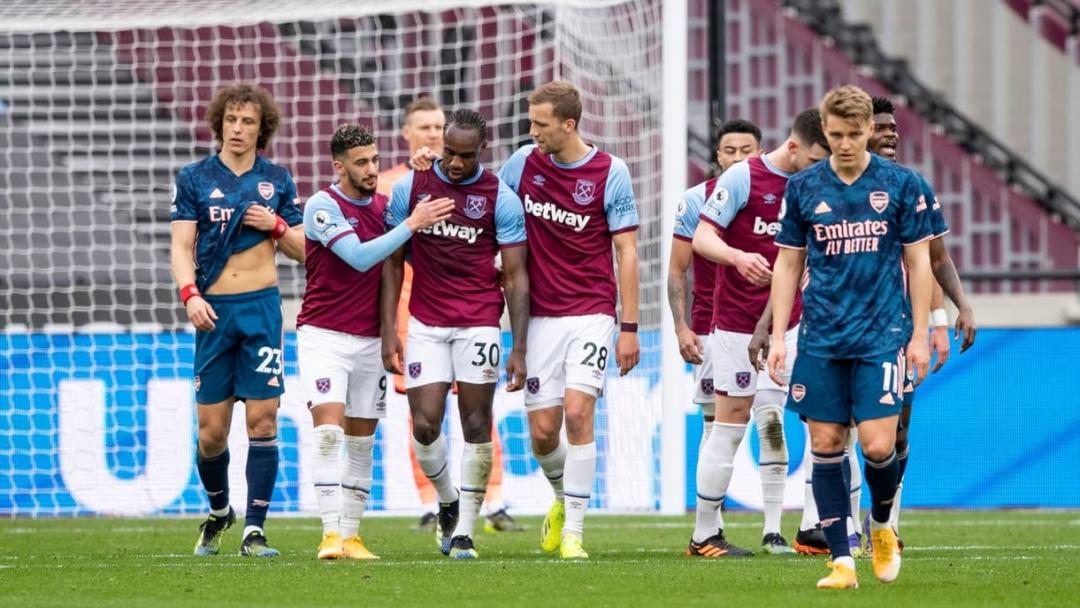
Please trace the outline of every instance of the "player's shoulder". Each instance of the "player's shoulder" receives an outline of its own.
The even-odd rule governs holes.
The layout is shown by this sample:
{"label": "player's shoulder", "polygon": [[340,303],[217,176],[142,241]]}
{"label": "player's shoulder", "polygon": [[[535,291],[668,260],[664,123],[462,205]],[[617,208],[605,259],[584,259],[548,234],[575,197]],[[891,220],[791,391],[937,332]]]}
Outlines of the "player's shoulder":
{"label": "player's shoulder", "polygon": [[255,170],[261,175],[272,181],[278,181],[282,182],[287,180],[292,181],[292,176],[288,169],[282,165],[278,164],[272,160],[262,156],[256,156]]}
{"label": "player's shoulder", "polygon": [[711,178],[698,183],[684,191],[682,198],[689,203],[695,203],[699,206],[703,203],[705,199],[715,186],[718,178]]}
{"label": "player's shoulder", "polygon": [[198,179],[201,176],[206,174],[210,169],[211,165],[214,161],[214,156],[210,155],[183,166],[177,173],[177,181]]}
{"label": "player's shoulder", "polygon": [[305,210],[313,208],[337,207],[337,203],[330,194],[327,189],[321,189],[309,196],[304,204]]}
{"label": "player's shoulder", "polygon": [[507,164],[514,162],[523,162],[535,153],[536,154],[540,155],[538,147],[536,144],[526,144],[515,151],[508,160]]}

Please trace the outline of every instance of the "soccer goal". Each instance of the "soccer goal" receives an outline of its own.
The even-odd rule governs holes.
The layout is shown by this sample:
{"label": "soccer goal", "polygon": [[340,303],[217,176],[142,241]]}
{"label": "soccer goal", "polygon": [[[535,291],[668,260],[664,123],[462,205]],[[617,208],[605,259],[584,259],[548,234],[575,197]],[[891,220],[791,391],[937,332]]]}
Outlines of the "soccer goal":
{"label": "soccer goal", "polygon": [[[267,156],[289,168],[306,197],[333,179],[325,145],[337,124],[355,120],[375,128],[385,168],[404,161],[408,149],[399,135],[403,107],[420,94],[431,95],[447,108],[477,108],[487,118],[492,141],[485,162],[494,169],[528,139],[527,96],[534,87],[556,77],[572,81],[585,97],[582,130],[587,140],[625,159],[632,175],[640,212],[642,363],[631,376],[611,379],[597,414],[599,473],[592,506],[613,511],[652,511],[684,505],[682,417],[691,392],[680,361],[669,362],[668,399],[661,399],[663,255],[668,230],[663,209],[685,186],[685,93],[664,88],[685,81],[685,7],[667,8],[658,0],[553,0],[544,2],[423,0],[269,2],[141,0],[124,4],[14,0],[0,8],[0,344],[0,514],[26,515],[195,513],[206,509],[194,463],[193,337],[169,274],[169,192],[176,170],[213,151],[212,136],[203,119],[206,103],[219,84],[250,80],[273,91],[285,116]],[[545,509],[551,493],[530,453],[526,418],[519,398],[501,393],[495,409],[503,447],[505,500],[521,511]],[[377,440],[375,482],[370,509],[401,513],[419,508],[407,454],[407,411],[403,398],[395,396]],[[298,390],[288,388],[281,411],[282,465],[273,504],[275,511],[307,512],[315,506],[309,471],[311,423]],[[303,290],[303,270],[282,257],[279,266],[288,326]],[[244,429],[235,427],[233,495],[244,496]],[[684,73],[667,82],[662,45],[681,50]],[[286,334],[286,386],[297,386],[295,335]],[[662,449],[662,402],[674,409]],[[665,13],[682,20],[664,40]],[[676,154],[662,154],[666,142]]]}

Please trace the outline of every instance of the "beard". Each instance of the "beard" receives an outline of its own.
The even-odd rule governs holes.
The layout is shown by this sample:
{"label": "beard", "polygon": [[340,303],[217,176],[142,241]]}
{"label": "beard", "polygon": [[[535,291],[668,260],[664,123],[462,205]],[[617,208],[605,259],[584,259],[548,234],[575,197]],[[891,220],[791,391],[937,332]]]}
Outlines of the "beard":
{"label": "beard", "polygon": [[363,199],[370,198],[376,191],[376,187],[368,187],[363,184],[363,182],[355,179],[350,175],[348,179],[349,184],[354,190],[360,194],[360,198]]}

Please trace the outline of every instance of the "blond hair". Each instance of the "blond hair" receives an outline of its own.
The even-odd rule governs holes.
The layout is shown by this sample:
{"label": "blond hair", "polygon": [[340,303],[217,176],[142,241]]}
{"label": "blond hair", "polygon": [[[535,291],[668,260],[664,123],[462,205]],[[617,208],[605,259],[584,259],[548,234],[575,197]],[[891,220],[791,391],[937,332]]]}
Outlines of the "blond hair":
{"label": "blond hair", "polygon": [[542,85],[531,93],[528,99],[529,105],[538,105],[551,102],[553,109],[553,114],[560,120],[566,120],[571,119],[575,121],[575,128],[580,121],[582,113],[582,105],[580,96],[577,90],[569,81],[557,80]]}
{"label": "blond hair", "polygon": [[845,85],[829,91],[822,100],[820,106],[820,111],[823,122],[830,115],[846,120],[850,120],[863,123],[872,121],[873,112],[873,103],[871,97],[862,89],[854,85]]}

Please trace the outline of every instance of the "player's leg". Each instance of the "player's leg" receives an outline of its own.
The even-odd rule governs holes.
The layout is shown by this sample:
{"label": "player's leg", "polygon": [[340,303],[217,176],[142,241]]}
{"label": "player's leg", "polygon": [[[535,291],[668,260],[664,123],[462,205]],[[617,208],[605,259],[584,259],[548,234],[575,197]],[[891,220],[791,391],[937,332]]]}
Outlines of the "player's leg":
{"label": "player's leg", "polygon": [[474,525],[485,497],[492,466],[493,448],[491,440],[493,403],[500,362],[501,330],[497,327],[478,327],[457,330],[453,344],[453,366],[458,388],[458,406],[464,441],[460,490],[459,518],[452,534],[450,556],[456,559],[473,559],[478,557],[473,540]]}
{"label": "player's leg", "polygon": [[715,395],[711,339],[711,335],[697,336],[703,346],[703,362],[693,367],[693,375],[695,387],[694,402],[700,407],[703,417],[703,429],[698,453],[699,457],[711,432],[715,414]]}
{"label": "player's leg", "polygon": [[901,501],[904,484],[904,479],[908,462],[910,447],[908,440],[914,394],[912,383],[908,382],[905,388],[903,408],[897,430],[896,445],[898,468],[898,485],[896,495],[893,502],[890,517],[891,526],[896,533],[899,548],[903,550],[903,544],[899,536],[899,523],[901,508]]}
{"label": "player's leg", "polygon": [[373,451],[378,421],[386,417],[386,407],[388,379],[382,367],[381,354],[381,341],[377,338],[356,338],[355,364],[349,379],[349,398],[345,413],[345,464],[340,478],[341,486],[341,525],[343,557],[350,559],[360,560],[379,559],[365,545],[359,532],[361,520],[371,493],[373,473]]}
{"label": "player's leg", "polygon": [[275,485],[279,462],[277,431],[277,417],[280,396],[284,393],[281,298],[275,288],[252,293],[236,299],[236,333],[242,336],[236,358],[236,397],[244,400],[249,443],[247,464],[245,473],[248,486],[248,495],[244,534],[241,550],[242,556],[275,557],[280,553],[269,546],[263,528]]}
{"label": "player's leg", "polygon": [[566,514],[560,547],[560,556],[565,559],[583,559],[589,557],[582,547],[585,516],[596,477],[597,452],[594,431],[594,422],[596,401],[603,391],[605,376],[615,329],[614,318],[601,314],[594,314],[567,319],[567,330],[572,337],[562,363],[566,374],[566,387],[564,401],[564,412],[568,444],[565,471],[564,505]]}
{"label": "player's leg", "polygon": [[902,407],[902,380],[904,376],[904,355],[902,350],[895,354],[857,361],[852,380],[852,395],[853,417],[858,425],[859,438],[866,465],[865,480],[871,495],[870,535],[873,548],[873,565],[875,576],[883,582],[891,582],[898,577],[901,561],[896,536],[889,523],[891,506],[896,493],[898,477],[898,466],[895,447],[898,418]]}
{"label": "player's leg", "polygon": [[[789,554],[794,552],[782,535],[780,527],[789,462],[788,450],[784,433],[784,404],[787,398],[786,388],[774,383],[768,373],[759,373],[754,380],[757,388],[753,403],[752,412],[759,439],[759,469],[763,499],[764,523],[762,538],[762,547],[766,552],[776,554]],[[798,327],[788,329],[785,335],[787,353],[786,370],[792,369],[797,351]]]}
{"label": "player's leg", "polygon": [[860,508],[863,480],[857,454],[858,434],[857,429],[853,424],[849,430],[845,451],[845,459],[844,464],[845,476],[849,486],[849,500],[850,504],[847,522],[849,541],[854,558],[863,557],[862,536],[864,532],[861,527]]}
{"label": "player's leg", "polygon": [[809,438],[809,430],[804,422],[803,426],[806,437],[803,465],[805,473],[804,478],[804,503],[799,530],[796,535],[793,548],[799,553],[807,555],[829,555],[828,545],[821,526],[816,502],[814,498],[812,481],[813,473],[813,464],[812,447]]}
{"label": "player's leg", "polygon": [[200,524],[200,533],[193,553],[200,556],[216,555],[220,550],[220,541],[223,534],[235,521],[235,513],[230,505],[228,475],[230,456],[228,448],[228,436],[231,423],[234,399],[230,398],[219,402],[197,405],[198,432],[197,467],[201,481],[210,503],[210,513],[205,521]]}
{"label": "player's leg", "polygon": [[565,521],[564,498],[564,477],[567,449],[560,436],[564,417],[563,406],[566,376],[562,362],[571,337],[562,318],[532,317],[529,322],[530,345],[526,355],[526,364],[529,375],[526,382],[524,401],[528,417],[531,449],[554,493],[554,501],[542,524],[540,532],[542,549],[549,553],[559,550],[562,530]]}
{"label": "player's leg", "polygon": [[819,588],[846,588],[857,587],[855,563],[850,554],[845,524],[849,508],[849,490],[844,478],[843,463],[847,429],[852,417],[850,397],[851,393],[851,365],[849,361],[820,358],[803,352],[797,356],[792,371],[787,407],[807,421],[810,433],[811,456],[813,464],[812,486],[822,529],[832,557],[832,573],[816,583]]}
{"label": "player's leg", "polygon": [[341,454],[345,432],[343,428],[350,370],[353,366],[350,356],[350,336],[336,332],[305,325],[297,330],[297,346],[300,380],[313,422],[312,479],[323,528],[321,540],[317,552],[318,559],[339,559],[343,554],[340,524],[341,508],[340,487],[343,468]]}

